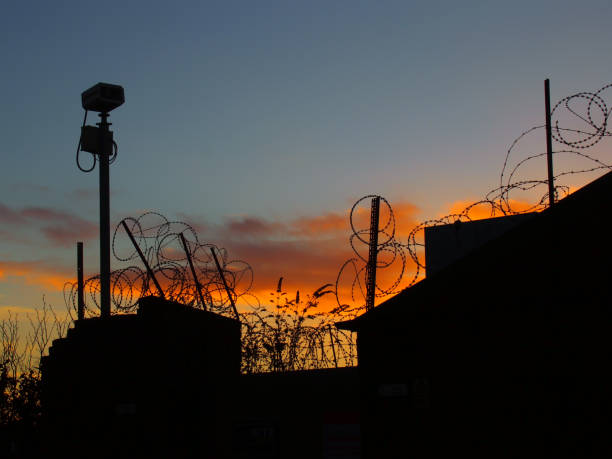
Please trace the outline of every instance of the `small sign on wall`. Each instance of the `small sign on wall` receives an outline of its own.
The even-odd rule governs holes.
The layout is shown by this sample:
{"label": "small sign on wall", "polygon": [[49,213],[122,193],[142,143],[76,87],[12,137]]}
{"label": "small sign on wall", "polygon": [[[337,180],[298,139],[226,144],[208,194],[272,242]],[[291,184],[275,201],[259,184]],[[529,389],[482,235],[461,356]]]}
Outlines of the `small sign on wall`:
{"label": "small sign on wall", "polygon": [[323,426],[322,451],[322,455],[323,459],[361,459],[361,432],[358,412],[337,412],[335,413],[326,413]]}
{"label": "small sign on wall", "polygon": [[430,408],[430,388],[429,379],[425,377],[418,377],[413,380],[411,385],[404,383],[383,383],[378,386],[378,396],[381,398],[406,398],[411,397],[415,408],[422,409]]}
{"label": "small sign on wall", "polygon": [[277,458],[277,430],[275,425],[268,419],[257,420],[235,423],[234,425],[233,450],[235,458],[264,459],[273,459]]}
{"label": "small sign on wall", "polygon": [[378,395],[383,398],[406,397],[409,395],[408,385],[404,383],[385,383],[379,385],[378,390]]}

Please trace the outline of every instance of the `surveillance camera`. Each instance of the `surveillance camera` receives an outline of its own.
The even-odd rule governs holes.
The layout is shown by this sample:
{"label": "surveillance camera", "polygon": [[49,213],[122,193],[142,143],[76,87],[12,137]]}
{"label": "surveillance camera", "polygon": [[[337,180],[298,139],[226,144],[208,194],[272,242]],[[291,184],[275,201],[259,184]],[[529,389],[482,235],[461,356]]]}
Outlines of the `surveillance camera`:
{"label": "surveillance camera", "polygon": [[125,101],[124,94],[124,90],[122,86],[100,82],[82,93],[82,104],[83,108],[90,111],[103,112],[109,112],[123,104]]}

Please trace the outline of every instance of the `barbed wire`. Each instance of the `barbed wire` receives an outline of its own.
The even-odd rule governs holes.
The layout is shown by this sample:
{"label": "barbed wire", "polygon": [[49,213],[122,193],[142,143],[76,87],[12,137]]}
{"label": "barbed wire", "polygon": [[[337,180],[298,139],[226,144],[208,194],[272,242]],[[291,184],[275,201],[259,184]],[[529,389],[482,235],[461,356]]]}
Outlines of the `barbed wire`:
{"label": "barbed wire", "polygon": [[[379,224],[377,249],[378,255],[376,266],[377,270],[398,266],[398,271],[389,285],[382,287],[380,282],[376,282],[375,297],[382,297],[398,293],[397,289],[405,273],[407,265],[407,246],[396,239],[396,219],[391,205],[384,197],[375,195],[368,195],[361,198],[352,206],[349,216],[350,225],[352,232],[349,238],[349,242],[355,255],[343,264],[336,279],[335,288],[336,300],[338,305],[332,312],[355,316],[365,308],[366,288],[366,269],[369,257],[361,252],[369,250],[370,227],[359,226],[356,222],[358,215],[366,215],[366,210],[362,205],[376,198],[380,198],[383,224]],[[341,302],[339,293],[341,282],[349,275],[350,302]],[[357,298],[364,299],[363,307]]]}
{"label": "barbed wire", "polygon": [[[541,211],[548,207],[548,178],[518,179],[521,173],[533,161],[546,156],[546,152],[529,154],[511,166],[511,157],[520,143],[528,137],[545,129],[545,125],[537,125],[523,132],[512,142],[506,153],[500,175],[499,185],[487,193],[483,199],[471,203],[458,212],[420,222],[410,230],[405,245],[395,238],[396,233],[394,213],[390,204],[384,197],[378,196],[388,209],[389,222],[377,231],[384,240],[378,243],[377,254],[391,256],[385,261],[377,261],[377,271],[399,264],[391,287],[383,288],[376,283],[376,297],[387,297],[413,285],[421,279],[426,267],[422,254],[424,247],[424,231],[426,227],[444,225],[460,221],[473,221],[476,209],[486,208],[488,217],[494,217]],[[611,112],[603,94],[612,87],[612,83],[604,86],[595,92],[580,92],[561,99],[551,110],[552,136],[557,143],[569,148],[553,150],[554,157],[568,156],[579,160],[585,165],[578,168],[559,171],[554,176],[555,201],[570,194],[570,186],[559,182],[560,178],[612,169],[612,165],[582,151],[593,147],[612,134],[608,129],[608,122]],[[368,198],[376,198],[376,194],[362,197],[352,207],[349,218],[352,232],[349,238],[350,245],[357,256],[348,260],[341,266],[335,283],[336,310],[356,315],[364,312],[366,295],[365,280],[368,259],[359,253],[354,241],[360,242],[363,249],[369,246],[370,228],[356,228],[354,222],[355,209]],[[535,197],[531,204],[518,207],[511,197],[515,192],[528,192]],[[561,124],[560,119],[564,111],[583,125],[576,127]],[[341,297],[348,289],[350,302]],[[413,263],[414,269],[409,272],[407,260]],[[546,188],[546,193],[538,193],[537,188]],[[581,111],[577,106],[581,101]],[[387,229],[392,223],[392,230]]]}
{"label": "barbed wire", "polygon": [[[249,264],[241,260],[231,260],[228,251],[213,244],[201,242],[195,229],[187,223],[169,220],[160,213],[148,212],[136,218],[130,217],[124,219],[116,226],[112,243],[112,251],[115,258],[126,266],[111,272],[111,287],[112,315],[134,312],[140,298],[149,295],[158,295],[152,276],[158,281],[166,299],[200,309],[205,309],[227,317],[235,317],[228,292],[239,307],[238,316],[242,329],[242,370],[247,373],[271,371],[283,371],[355,365],[357,356],[354,338],[351,333],[337,329],[332,325],[345,316],[315,311],[321,297],[331,292],[328,283],[308,296],[306,302],[300,302],[298,291],[295,300],[288,300],[285,292],[281,291],[283,278],[279,281],[273,308],[262,305],[258,297],[252,293],[253,271]],[[100,276],[95,274],[84,281],[86,317],[98,317],[100,308]],[[69,307],[76,311],[78,307],[78,284],[66,283],[64,290],[65,301]],[[146,269],[135,246],[131,242],[124,228],[127,227],[150,269]],[[226,289],[210,249],[215,251],[228,288]],[[191,258],[198,280],[197,284],[191,273],[187,252]],[[182,246],[181,236],[186,240]]]}
{"label": "barbed wire", "polygon": [[[233,316],[230,299],[227,294],[221,276],[212,256],[211,249],[215,251],[223,274],[235,301],[239,300],[248,304],[258,301],[250,293],[253,282],[253,270],[249,264],[241,260],[230,260],[226,250],[209,243],[200,243],[195,229],[185,222],[169,220],[159,213],[147,212],[137,218],[127,217],[115,227],[112,244],[112,252],[116,259],[129,265],[111,272],[111,291],[112,313],[133,312],[140,297],[159,294],[154,288],[153,275],[162,287],[166,299],[187,304],[196,308],[205,309],[227,316]],[[99,312],[100,277],[96,275],[84,281],[88,299],[85,303],[86,316],[97,316]],[[68,283],[65,288],[65,299],[73,308],[77,308],[77,283]],[[152,275],[145,269],[136,248],[131,244],[124,228],[124,221],[151,269]],[[202,295],[198,295],[196,283],[190,270],[187,254],[181,242],[181,235],[185,238],[187,249],[193,263]]]}

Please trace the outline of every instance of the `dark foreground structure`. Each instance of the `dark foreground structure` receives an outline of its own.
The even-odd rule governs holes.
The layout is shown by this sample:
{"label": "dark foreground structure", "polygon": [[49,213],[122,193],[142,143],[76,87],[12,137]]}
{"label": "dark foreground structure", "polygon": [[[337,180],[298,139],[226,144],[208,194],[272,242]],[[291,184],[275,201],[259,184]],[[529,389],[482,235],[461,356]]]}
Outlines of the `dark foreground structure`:
{"label": "dark foreground structure", "polygon": [[[65,457],[345,458],[451,457],[579,457],[612,455],[612,404],[612,296],[610,286],[612,247],[606,237],[611,226],[612,174],[607,174],[541,213],[502,222],[463,223],[435,231],[446,250],[455,252],[450,263],[436,257],[436,269],[424,280],[354,320],[336,324],[358,335],[359,367],[278,374],[240,375],[240,325],[236,321],[154,298],[142,299],[136,315],[79,321],[67,338],[55,342],[43,366],[48,443]],[[485,231],[461,253],[443,235],[474,234]]]}
{"label": "dark foreground structure", "polygon": [[65,338],[56,340],[42,364],[43,384],[42,402],[45,410],[46,443],[55,457],[90,457],[94,458],[151,457],[224,457],[223,449],[230,445],[229,413],[226,404],[236,390],[240,368],[240,324],[235,320],[149,296],[140,300],[137,314],[78,320]]}
{"label": "dark foreground structure", "polygon": [[359,370],[362,392],[362,426],[364,458],[412,457],[446,457],[459,454],[471,457],[609,457],[612,452],[612,305],[611,274],[612,245],[609,241],[612,203],[612,176],[610,172],[544,211],[524,221],[359,318],[336,325],[358,333]]}
{"label": "dark foreground structure", "polygon": [[65,338],[55,341],[43,363],[44,454],[65,458],[125,458],[144,457],[167,458],[298,458],[331,457],[350,452],[354,458],[360,454],[357,369],[345,368],[272,374],[240,375],[240,325],[238,321],[154,297],[140,299],[137,314],[79,320]]}

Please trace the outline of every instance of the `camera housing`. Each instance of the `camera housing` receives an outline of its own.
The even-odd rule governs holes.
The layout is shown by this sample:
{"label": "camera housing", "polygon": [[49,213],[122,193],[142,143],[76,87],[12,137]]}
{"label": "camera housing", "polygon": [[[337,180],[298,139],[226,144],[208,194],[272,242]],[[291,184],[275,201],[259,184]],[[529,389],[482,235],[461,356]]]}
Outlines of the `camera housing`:
{"label": "camera housing", "polygon": [[124,90],[122,86],[101,82],[82,92],[82,105],[85,110],[107,113],[125,103]]}
{"label": "camera housing", "polygon": [[99,127],[91,126],[83,126],[81,129],[80,146],[80,150],[96,154],[112,155],[113,149],[113,132],[104,130]]}

